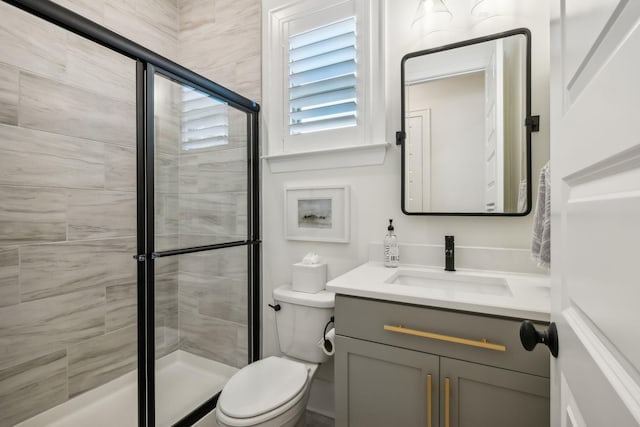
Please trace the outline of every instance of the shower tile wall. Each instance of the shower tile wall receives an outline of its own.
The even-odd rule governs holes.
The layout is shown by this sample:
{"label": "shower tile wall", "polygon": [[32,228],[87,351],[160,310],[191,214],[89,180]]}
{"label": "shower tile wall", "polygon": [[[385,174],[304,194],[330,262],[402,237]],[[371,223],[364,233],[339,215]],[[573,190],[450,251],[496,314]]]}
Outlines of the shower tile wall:
{"label": "shower tile wall", "polygon": [[[0,426],[10,426],[136,368],[136,266],[131,257],[136,252],[135,155],[135,63],[1,2],[0,46],[0,227]],[[177,49],[177,3],[169,0],[104,1],[64,0],[59,3],[175,59]],[[168,275],[172,267],[176,285],[160,287],[158,309],[170,312],[172,300],[177,332],[177,263],[164,267]]]}
{"label": "shower tile wall", "polygon": [[180,265],[179,299],[181,348],[186,351],[233,366],[239,367],[247,365],[247,247],[237,247],[208,252],[198,253],[181,256]]}
{"label": "shower tile wall", "polygon": [[[135,247],[135,100],[135,63],[0,2],[0,133],[0,427],[12,425],[136,368],[136,329]],[[260,0],[56,0],[56,2],[258,102],[260,98]],[[246,236],[245,144],[246,120],[243,114],[230,113],[230,144],[197,154],[181,152],[176,110],[158,110],[156,131],[167,136],[158,140],[156,249],[162,250],[204,241],[208,243]],[[247,361],[246,286],[246,247],[159,260],[156,273],[156,344],[158,358],[178,348],[234,366],[243,366]],[[174,92],[169,99],[180,99]]]}
{"label": "shower tile wall", "polygon": [[[224,107],[229,125],[229,137],[224,145],[187,150],[182,149],[180,115],[182,107],[182,85],[157,75],[155,82],[156,105],[156,187],[155,191],[156,215],[156,246],[166,249],[207,245],[215,243],[245,240],[247,235],[246,205],[247,195],[247,173],[246,114]],[[158,259],[164,267],[156,273],[156,288],[177,293],[175,297],[162,302],[157,299],[156,321],[160,328],[156,330],[156,343],[168,352],[175,350],[178,343],[180,349],[233,366],[244,366],[247,362],[247,247],[240,247]],[[220,106],[211,101],[209,113],[220,112]],[[174,333],[174,321],[179,323],[178,334]]]}
{"label": "shower tile wall", "polygon": [[[181,349],[238,367],[247,365],[247,250],[245,246],[206,254],[193,254],[180,257],[179,301]],[[246,208],[246,116],[229,108],[229,144],[200,152],[182,153],[180,157],[180,193],[179,208],[181,245],[194,244],[210,244],[218,241],[245,240],[247,227]],[[180,0],[179,44],[179,62],[187,67],[258,102],[261,94],[260,65],[260,0]]]}
{"label": "shower tile wall", "polygon": [[261,98],[261,0],[179,0],[180,16],[179,37],[180,49],[178,54],[180,63],[210,79],[230,88],[248,98],[260,102]]}

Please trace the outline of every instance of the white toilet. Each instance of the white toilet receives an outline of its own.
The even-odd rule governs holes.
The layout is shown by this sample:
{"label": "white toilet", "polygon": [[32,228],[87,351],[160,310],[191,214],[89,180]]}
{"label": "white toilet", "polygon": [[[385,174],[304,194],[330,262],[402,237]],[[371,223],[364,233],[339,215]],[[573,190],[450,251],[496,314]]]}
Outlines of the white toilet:
{"label": "white toilet", "polygon": [[309,396],[310,385],[319,364],[329,359],[317,344],[322,337],[323,331],[333,314],[335,294],[324,290],[315,294],[292,291],[290,284],[278,288],[273,291],[273,299],[280,309],[275,312],[277,331],[280,349],[285,356],[277,357],[269,357],[248,365],[233,375],[224,387],[217,404],[216,415],[218,424],[223,427],[246,427],[250,426],[271,427],[292,427],[304,422],[304,416]]}

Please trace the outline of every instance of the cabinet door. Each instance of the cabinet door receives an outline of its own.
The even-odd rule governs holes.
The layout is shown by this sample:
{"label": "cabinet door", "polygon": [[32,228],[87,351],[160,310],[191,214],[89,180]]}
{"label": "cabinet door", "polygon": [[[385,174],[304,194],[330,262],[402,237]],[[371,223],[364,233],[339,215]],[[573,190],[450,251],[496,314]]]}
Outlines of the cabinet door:
{"label": "cabinet door", "polygon": [[540,427],[549,426],[549,379],[543,377],[472,363],[442,357],[440,363],[441,427]]}
{"label": "cabinet door", "polygon": [[336,427],[342,427],[438,427],[438,376],[439,358],[432,355],[337,335],[336,340],[335,375],[336,397]]}

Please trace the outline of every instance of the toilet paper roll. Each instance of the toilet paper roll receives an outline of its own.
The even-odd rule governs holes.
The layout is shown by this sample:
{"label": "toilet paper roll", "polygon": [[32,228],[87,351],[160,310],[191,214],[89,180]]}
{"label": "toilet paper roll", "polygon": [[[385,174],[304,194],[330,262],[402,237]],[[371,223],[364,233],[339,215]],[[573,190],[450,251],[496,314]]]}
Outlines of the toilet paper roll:
{"label": "toilet paper roll", "polygon": [[326,333],[325,337],[320,339],[318,345],[327,356],[333,356],[335,352],[335,329],[333,328]]}

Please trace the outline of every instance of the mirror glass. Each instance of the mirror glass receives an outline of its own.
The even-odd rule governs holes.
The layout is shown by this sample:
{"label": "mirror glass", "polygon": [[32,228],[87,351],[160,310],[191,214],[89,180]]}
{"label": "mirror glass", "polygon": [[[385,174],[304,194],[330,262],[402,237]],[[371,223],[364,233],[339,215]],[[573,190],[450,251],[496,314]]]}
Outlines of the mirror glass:
{"label": "mirror glass", "polygon": [[402,148],[403,193],[402,197],[403,211],[408,214],[499,215],[525,216],[530,210],[530,128],[526,124],[530,111],[530,74],[529,31],[521,29],[428,50],[407,54],[402,61],[402,109],[404,140]]}

